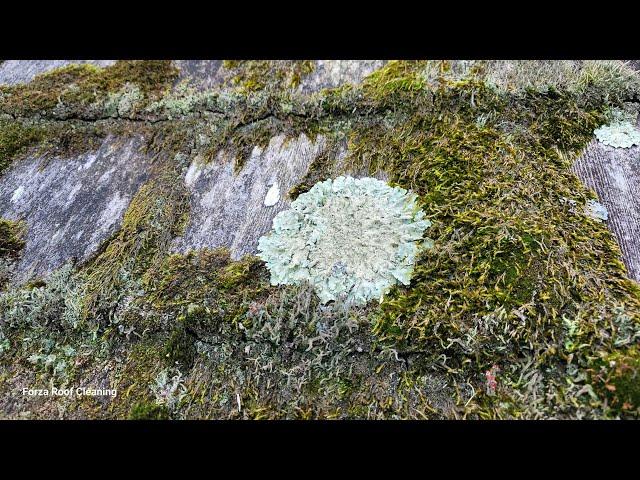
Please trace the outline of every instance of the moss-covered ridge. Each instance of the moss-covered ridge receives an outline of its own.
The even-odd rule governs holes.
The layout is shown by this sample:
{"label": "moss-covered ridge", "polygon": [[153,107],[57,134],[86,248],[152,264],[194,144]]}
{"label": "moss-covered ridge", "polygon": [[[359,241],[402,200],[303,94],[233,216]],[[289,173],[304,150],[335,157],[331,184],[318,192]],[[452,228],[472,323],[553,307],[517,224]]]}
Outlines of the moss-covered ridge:
{"label": "moss-covered ridge", "polygon": [[[269,418],[468,418],[631,417],[639,414],[633,387],[638,370],[639,286],[627,279],[617,245],[604,224],[584,216],[580,207],[593,196],[569,170],[572,161],[612,108],[636,97],[632,79],[611,68],[598,67],[559,83],[549,72],[546,87],[504,88],[498,69],[482,63],[467,69],[448,62],[392,62],[357,87],[342,87],[306,99],[265,90],[197,99],[178,118],[150,124],[149,148],[162,154],[156,174],[132,202],[120,232],[107,242],[95,261],[74,274],[79,287],[35,286],[39,308],[29,318],[41,318],[37,327],[12,320],[4,309],[3,344],[16,355],[0,357],[9,372],[21,371],[14,359],[34,356],[42,382],[54,379],[78,380],[123,359],[107,378],[124,393],[106,407],[73,402],[68,408],[78,417]],[[302,131],[327,135],[331,151],[348,137],[346,158],[338,165],[331,154],[319,158],[298,190],[350,167],[386,172],[393,183],[419,193],[420,205],[433,225],[428,233],[436,245],[419,259],[411,285],[394,289],[384,302],[357,309],[325,308],[308,290],[270,287],[265,267],[252,256],[235,263],[222,251],[170,255],[166,243],[184,224],[180,166],[196,153],[217,151],[263,121],[272,132]],[[86,319],[75,328],[52,326],[80,301]],[[64,369],[79,352],[98,352],[82,368]],[[19,375],[1,377],[0,388],[10,393]],[[211,142],[199,144],[198,133],[214,131]],[[19,303],[21,296],[4,299]],[[486,380],[495,375],[495,387]],[[242,141],[251,146],[250,134]]]}

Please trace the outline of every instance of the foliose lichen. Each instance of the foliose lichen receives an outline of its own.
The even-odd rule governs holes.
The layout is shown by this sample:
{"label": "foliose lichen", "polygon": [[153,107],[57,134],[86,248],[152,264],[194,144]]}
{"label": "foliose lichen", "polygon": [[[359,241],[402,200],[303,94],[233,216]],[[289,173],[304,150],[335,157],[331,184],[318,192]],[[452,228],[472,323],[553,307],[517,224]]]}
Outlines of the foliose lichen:
{"label": "foliose lichen", "polygon": [[323,303],[339,299],[360,306],[372,299],[380,299],[395,283],[410,284],[414,263],[420,247],[430,247],[430,241],[421,242],[424,232],[431,224],[416,202],[417,196],[400,187],[392,187],[377,179],[343,176],[318,183],[291,203],[291,208],[280,213],[274,219],[272,232],[260,238],[258,246],[259,257],[264,260],[271,274],[271,284],[276,285],[310,283]]}
{"label": "foliose lichen", "polygon": [[594,133],[599,142],[615,148],[629,148],[635,145],[640,145],[640,131],[637,130],[632,122],[628,120],[616,119],[614,121],[595,130]]}

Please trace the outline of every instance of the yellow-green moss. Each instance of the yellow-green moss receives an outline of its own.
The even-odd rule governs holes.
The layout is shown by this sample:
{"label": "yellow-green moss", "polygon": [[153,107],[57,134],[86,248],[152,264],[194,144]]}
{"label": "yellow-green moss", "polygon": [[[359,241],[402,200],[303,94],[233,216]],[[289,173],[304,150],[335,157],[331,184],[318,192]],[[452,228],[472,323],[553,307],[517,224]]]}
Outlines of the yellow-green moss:
{"label": "yellow-green moss", "polygon": [[104,248],[86,268],[88,286],[85,307],[85,317],[99,319],[110,315],[110,311],[116,307],[127,281],[137,279],[148,270],[156,267],[160,258],[165,255],[173,238],[181,233],[186,226],[189,206],[187,193],[174,168],[167,166],[160,168],[148,182],[141,187],[132,200],[124,216],[121,228],[104,244]]}
{"label": "yellow-green moss", "polygon": [[168,420],[170,417],[167,407],[150,402],[139,402],[134,405],[131,410],[128,417],[129,420]]}
{"label": "yellow-green moss", "polygon": [[285,61],[251,60],[227,60],[223,62],[223,67],[233,72],[232,83],[239,86],[243,92],[253,92],[266,89],[283,90],[296,88],[304,77],[312,72],[315,67],[315,62],[307,60]]}
{"label": "yellow-green moss", "polygon": [[66,116],[85,113],[87,107],[105,101],[110,93],[116,93],[127,84],[135,84],[143,94],[145,105],[157,99],[169,89],[178,78],[178,70],[168,61],[146,61],[118,61],[114,65],[102,68],[87,64],[72,64],[38,75],[30,83],[7,86],[0,86],[0,112],[7,113],[18,116],[29,116],[37,113],[48,114],[56,107],[71,109]]}
{"label": "yellow-green moss", "polygon": [[164,367],[166,361],[162,356],[162,346],[153,340],[148,340],[135,343],[128,351],[121,367],[111,375],[111,387],[117,389],[118,394],[109,405],[110,418],[122,419],[131,418],[132,415],[138,415],[163,412],[168,413],[163,409],[156,410],[147,408],[156,403],[151,387],[158,375]]}
{"label": "yellow-green moss", "polygon": [[206,249],[168,256],[153,274],[148,274],[143,281],[148,293],[147,299],[158,312],[172,313],[173,318],[186,321],[189,328],[196,328],[201,322],[214,326],[220,322],[235,324],[246,311],[250,302],[264,295],[270,288],[268,284],[268,274],[257,257],[247,256],[238,261],[231,261],[228,249],[220,248],[215,250]]}
{"label": "yellow-green moss", "polygon": [[0,258],[16,257],[25,245],[26,222],[21,221],[13,221],[4,219],[0,219]]}

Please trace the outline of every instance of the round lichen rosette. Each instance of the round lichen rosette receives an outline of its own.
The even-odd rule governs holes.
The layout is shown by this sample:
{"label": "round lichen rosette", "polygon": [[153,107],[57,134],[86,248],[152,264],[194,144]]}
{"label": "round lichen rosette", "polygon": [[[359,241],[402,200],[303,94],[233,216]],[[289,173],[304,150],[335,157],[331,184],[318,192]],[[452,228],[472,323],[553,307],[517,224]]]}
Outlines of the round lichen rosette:
{"label": "round lichen rosette", "polygon": [[362,305],[372,299],[380,299],[396,283],[409,284],[419,249],[431,247],[431,240],[423,240],[424,231],[431,225],[417,204],[417,196],[400,187],[394,187],[374,178],[353,178],[346,175],[318,183],[291,203],[291,209],[279,213],[274,219],[272,231],[258,241],[259,257],[264,260],[271,274],[271,284],[276,285],[310,283],[323,303],[340,299],[350,304]]}

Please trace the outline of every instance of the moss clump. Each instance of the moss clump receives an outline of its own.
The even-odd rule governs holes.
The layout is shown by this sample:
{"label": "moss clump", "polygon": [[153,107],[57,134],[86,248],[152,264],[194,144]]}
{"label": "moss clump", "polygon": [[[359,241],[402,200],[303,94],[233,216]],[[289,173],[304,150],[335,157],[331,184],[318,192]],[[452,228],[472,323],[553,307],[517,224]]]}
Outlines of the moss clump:
{"label": "moss clump", "polygon": [[163,166],[154,177],[141,187],[132,200],[124,216],[121,228],[112,238],[106,242],[104,248],[85,270],[88,285],[85,307],[85,316],[103,323],[111,319],[115,309],[126,295],[130,294],[137,281],[144,273],[153,268],[166,253],[173,238],[181,233],[186,226],[189,206],[187,193],[178,176],[171,166]]}
{"label": "moss clump", "polygon": [[165,346],[165,355],[170,365],[173,366],[177,364],[180,369],[187,371],[192,368],[197,354],[197,350],[195,346],[195,337],[188,331],[183,322],[180,323],[171,334]]}
{"label": "moss clump", "polygon": [[601,359],[594,361],[591,376],[592,382],[600,394],[608,399],[610,408],[613,414],[623,416],[628,414],[640,416],[640,353],[637,344],[629,347],[615,351]]}
{"label": "moss clump", "polygon": [[30,116],[35,114],[52,115],[56,111],[56,116],[67,118],[75,116],[101,116],[103,105],[109,98],[109,94],[117,93],[130,84],[135,85],[145,100],[136,107],[140,109],[156,100],[172,86],[178,75],[177,69],[171,65],[171,61],[118,61],[113,65],[102,69],[89,64],[73,64],[38,75],[29,83],[10,86],[0,86],[0,111],[16,116]]}
{"label": "moss clump", "polygon": [[139,402],[132,407],[128,417],[129,420],[168,420],[170,417],[169,412],[166,406],[148,402]]}
{"label": "moss clump", "polygon": [[147,293],[147,300],[157,312],[185,322],[185,328],[194,332],[210,329],[217,330],[220,324],[235,325],[248,308],[250,303],[268,292],[268,274],[257,257],[247,256],[238,261],[231,261],[226,247],[214,250],[191,251],[186,254],[175,254],[167,257],[153,274],[145,276],[144,283]]}
{"label": "moss clump", "polygon": [[44,137],[42,129],[14,121],[0,120],[0,175],[10,165],[13,158],[26,152],[28,148],[36,144]]}
{"label": "moss clump", "polygon": [[147,409],[139,406],[138,413],[162,412],[147,407],[156,404],[154,396],[151,388],[157,377],[164,367],[165,362],[161,355],[162,345],[154,339],[146,339],[129,346],[126,353],[123,364],[112,376],[111,384],[117,389],[118,393],[109,406],[111,413],[116,418],[128,418],[132,412],[132,405],[146,405]]}
{"label": "moss clump", "polygon": [[90,122],[78,122],[74,121],[62,122],[39,120],[14,120],[8,121],[0,120],[0,174],[10,166],[12,162],[28,153],[33,155],[66,157],[96,150],[105,138],[110,128],[106,125],[97,125]]}
{"label": "moss clump", "polygon": [[26,223],[22,221],[13,221],[4,219],[0,219],[0,258],[14,258],[18,256],[20,251],[24,248],[25,244]]}
{"label": "moss clump", "polygon": [[280,90],[295,89],[300,83],[302,79],[313,71],[315,67],[315,63],[309,60],[293,61],[236,60],[228,60],[223,62],[223,66],[233,73],[232,83],[240,87],[243,92],[253,92],[267,89]]}
{"label": "moss clump", "polygon": [[[578,354],[581,368],[588,368],[589,352],[614,348],[609,341],[612,306],[623,302],[635,317],[640,311],[640,295],[626,276],[617,245],[605,226],[571,210],[561,199],[566,198],[584,204],[592,195],[569,170],[573,156],[591,140],[593,130],[603,122],[610,104],[588,100],[568,91],[522,92],[510,96],[490,88],[475,78],[429,82],[424,77],[425,63],[395,61],[368,78],[361,90],[375,112],[393,104],[399,109],[395,117],[370,118],[354,126],[346,163],[388,173],[392,182],[419,193],[422,208],[433,223],[430,235],[436,245],[418,260],[410,287],[396,287],[384,300],[373,329],[382,341],[401,349],[443,353],[447,358],[447,370],[461,376],[476,375],[480,379],[495,364],[514,364],[524,358],[557,372],[546,377],[547,387],[562,390],[561,367],[568,352],[557,346],[566,329],[563,318],[578,318],[585,349]],[[465,410],[481,415],[502,410],[500,400],[487,396]],[[565,408],[564,400],[553,398]]]}

